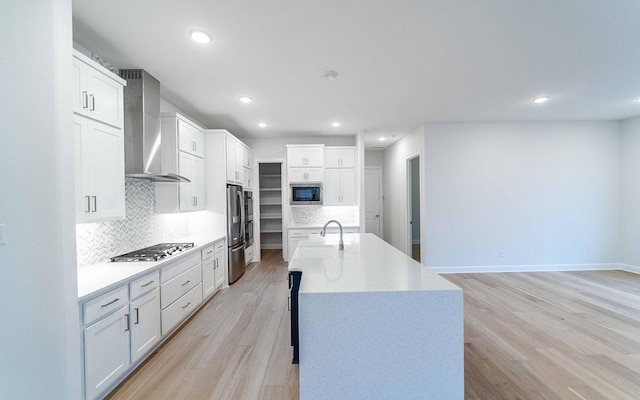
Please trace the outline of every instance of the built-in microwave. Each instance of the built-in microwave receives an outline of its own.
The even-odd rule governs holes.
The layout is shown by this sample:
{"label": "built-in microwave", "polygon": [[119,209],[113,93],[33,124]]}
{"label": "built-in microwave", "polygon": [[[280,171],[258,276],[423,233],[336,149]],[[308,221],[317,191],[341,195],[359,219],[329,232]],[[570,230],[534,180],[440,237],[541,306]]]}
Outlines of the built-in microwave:
{"label": "built-in microwave", "polygon": [[290,203],[292,205],[323,205],[322,183],[297,183],[295,184],[290,184],[290,190],[291,194]]}

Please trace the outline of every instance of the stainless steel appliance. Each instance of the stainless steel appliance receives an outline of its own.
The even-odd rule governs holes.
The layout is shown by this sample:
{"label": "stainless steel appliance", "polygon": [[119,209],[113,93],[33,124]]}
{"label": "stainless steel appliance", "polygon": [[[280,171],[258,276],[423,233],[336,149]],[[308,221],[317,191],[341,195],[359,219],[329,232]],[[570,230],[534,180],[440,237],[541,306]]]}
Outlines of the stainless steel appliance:
{"label": "stainless steel appliance", "polygon": [[290,186],[291,197],[290,202],[291,205],[323,205],[322,183],[292,183]]}
{"label": "stainless steel appliance", "polygon": [[233,283],[239,279],[245,271],[245,263],[244,250],[245,242],[244,219],[244,198],[241,186],[233,185],[227,185],[227,232],[228,254],[228,270],[229,284]]}
{"label": "stainless steel appliance", "polygon": [[253,229],[254,231],[253,216],[253,196],[251,191],[244,190],[244,208],[245,237],[245,248],[246,248],[254,244],[254,236]]}
{"label": "stainless steel appliance", "polygon": [[188,242],[186,243],[163,243],[141,249],[110,258],[111,262],[125,262],[148,261],[157,261],[181,252],[195,246],[193,242]]}

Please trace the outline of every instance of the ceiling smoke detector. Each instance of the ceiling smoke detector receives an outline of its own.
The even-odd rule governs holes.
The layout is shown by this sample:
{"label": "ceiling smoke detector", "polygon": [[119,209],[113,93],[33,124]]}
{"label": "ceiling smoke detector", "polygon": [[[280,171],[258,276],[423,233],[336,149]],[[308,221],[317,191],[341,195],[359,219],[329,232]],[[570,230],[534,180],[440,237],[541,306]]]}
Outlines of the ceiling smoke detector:
{"label": "ceiling smoke detector", "polygon": [[337,78],[338,74],[337,72],[332,70],[329,70],[324,73],[324,78],[328,80],[333,80]]}

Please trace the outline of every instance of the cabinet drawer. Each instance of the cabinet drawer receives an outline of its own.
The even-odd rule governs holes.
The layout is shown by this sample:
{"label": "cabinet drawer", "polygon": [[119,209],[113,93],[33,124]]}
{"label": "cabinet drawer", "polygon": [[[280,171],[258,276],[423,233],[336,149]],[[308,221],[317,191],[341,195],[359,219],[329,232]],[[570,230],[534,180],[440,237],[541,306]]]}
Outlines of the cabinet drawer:
{"label": "cabinet drawer", "polygon": [[207,246],[201,250],[201,256],[202,260],[205,260],[214,256],[215,247],[214,245],[210,245],[208,246]]}
{"label": "cabinet drawer", "polygon": [[165,267],[161,268],[161,283],[163,284],[183,273],[195,265],[199,264],[201,260],[201,256],[200,252],[196,252],[196,253],[190,256]]}
{"label": "cabinet drawer", "polygon": [[295,238],[308,237],[309,234],[307,230],[301,229],[303,230],[297,229],[289,229],[289,237]]}
{"label": "cabinet drawer", "polygon": [[221,241],[214,243],[215,249],[215,253],[217,254],[224,251],[225,249],[225,242],[226,241],[222,240]]}
{"label": "cabinet drawer", "polygon": [[132,300],[142,295],[151,291],[156,288],[160,286],[160,275],[159,271],[154,271],[130,283],[130,297]]}
{"label": "cabinet drawer", "polygon": [[161,314],[162,334],[163,336],[169,332],[183,320],[190,315],[195,308],[202,302],[202,285],[198,283],[198,285],[179,299],[170,306],[163,310]]}
{"label": "cabinet drawer", "polygon": [[113,311],[120,308],[128,303],[129,299],[128,285],[124,285],[89,301],[83,303],[83,320],[84,324],[88,324],[100,318],[109,314]]}
{"label": "cabinet drawer", "polygon": [[175,301],[181,296],[186,293],[201,282],[201,267],[199,263],[190,269],[161,286],[161,309],[165,308]]}

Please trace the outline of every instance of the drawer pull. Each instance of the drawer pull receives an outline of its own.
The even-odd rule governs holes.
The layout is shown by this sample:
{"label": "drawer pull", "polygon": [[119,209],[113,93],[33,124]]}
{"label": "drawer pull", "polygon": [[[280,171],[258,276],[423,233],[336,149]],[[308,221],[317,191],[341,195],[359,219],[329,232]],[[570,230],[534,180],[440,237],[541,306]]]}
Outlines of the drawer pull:
{"label": "drawer pull", "polygon": [[183,286],[188,285],[186,284],[190,283],[190,280],[187,281],[181,285]]}
{"label": "drawer pull", "polygon": [[188,302],[185,306],[182,307],[182,309],[186,309],[191,303],[192,302]]}
{"label": "drawer pull", "polygon": [[209,251],[206,253],[207,255],[213,253],[213,250]]}
{"label": "drawer pull", "polygon": [[113,304],[119,301],[120,300],[119,298],[115,298],[115,299],[110,302],[109,302],[105,304],[101,305],[101,308],[103,308]]}
{"label": "drawer pull", "polygon": [[148,286],[154,282],[154,280],[152,280],[147,283],[140,286],[143,287],[143,288]]}
{"label": "drawer pull", "polygon": [[139,324],[139,308],[135,308],[135,311],[136,319],[134,324]]}

